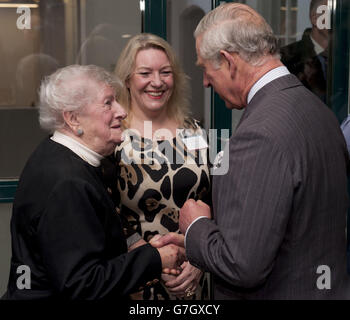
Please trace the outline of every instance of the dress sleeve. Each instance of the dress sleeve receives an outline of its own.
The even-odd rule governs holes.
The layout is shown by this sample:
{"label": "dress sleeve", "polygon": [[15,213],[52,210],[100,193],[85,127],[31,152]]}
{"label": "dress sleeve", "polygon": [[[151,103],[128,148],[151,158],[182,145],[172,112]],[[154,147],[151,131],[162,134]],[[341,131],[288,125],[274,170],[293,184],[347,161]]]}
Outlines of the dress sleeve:
{"label": "dress sleeve", "polygon": [[[62,296],[69,299],[94,299],[125,296],[151,280],[159,277],[161,272],[161,260],[158,251],[149,245],[142,246],[129,253],[122,253],[125,251],[120,243],[115,243],[115,249],[106,247],[109,235],[106,235],[105,228],[101,214],[109,214],[102,212],[100,200],[93,186],[83,181],[68,180],[58,184],[52,192],[38,226],[38,245],[46,270],[55,290]],[[109,228],[114,232],[121,228],[120,221],[110,220]]]}

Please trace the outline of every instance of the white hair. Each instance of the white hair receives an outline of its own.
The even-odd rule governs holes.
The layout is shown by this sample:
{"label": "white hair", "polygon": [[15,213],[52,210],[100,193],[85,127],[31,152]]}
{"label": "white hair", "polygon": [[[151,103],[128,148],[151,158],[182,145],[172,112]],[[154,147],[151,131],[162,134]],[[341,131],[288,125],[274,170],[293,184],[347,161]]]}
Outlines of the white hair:
{"label": "white hair", "polygon": [[266,57],[272,57],[279,58],[277,40],[271,28],[264,19],[264,18],[248,6],[242,4],[232,3],[228,3],[222,5],[211,11],[200,21],[194,33],[195,38],[202,36],[199,50],[203,59],[210,60],[214,67],[219,67],[221,63],[221,57],[220,50],[224,50],[230,52],[237,52],[243,60],[254,65],[262,64]]}
{"label": "white hair", "polygon": [[42,128],[51,132],[64,127],[65,123],[63,116],[63,111],[75,111],[81,109],[94,99],[91,89],[91,80],[95,83],[100,83],[118,89],[122,86],[122,82],[111,73],[100,67],[93,65],[72,65],[60,69],[48,76],[42,81],[39,92],[40,99],[39,110],[39,121]]}

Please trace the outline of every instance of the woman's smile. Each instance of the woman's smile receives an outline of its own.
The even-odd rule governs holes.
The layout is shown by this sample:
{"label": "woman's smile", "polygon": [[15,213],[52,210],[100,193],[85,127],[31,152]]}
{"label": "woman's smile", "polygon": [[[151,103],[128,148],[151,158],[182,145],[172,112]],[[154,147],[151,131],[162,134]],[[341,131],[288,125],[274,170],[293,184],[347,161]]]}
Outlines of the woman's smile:
{"label": "woman's smile", "polygon": [[164,112],[165,109],[173,91],[174,82],[173,78],[172,69],[168,58],[164,51],[154,48],[142,50],[137,54],[135,62],[135,68],[132,76],[129,81],[128,86],[130,90],[132,108],[137,109],[145,113]]}

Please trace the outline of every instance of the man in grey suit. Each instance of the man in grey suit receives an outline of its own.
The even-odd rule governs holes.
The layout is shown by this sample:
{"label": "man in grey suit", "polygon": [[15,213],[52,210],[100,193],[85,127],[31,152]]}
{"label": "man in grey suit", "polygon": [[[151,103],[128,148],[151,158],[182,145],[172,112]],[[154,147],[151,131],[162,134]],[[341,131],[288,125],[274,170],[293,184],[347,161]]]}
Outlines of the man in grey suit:
{"label": "man in grey suit", "polygon": [[227,109],[245,109],[240,123],[223,151],[229,154],[229,169],[226,175],[213,175],[213,220],[210,208],[201,201],[188,200],[180,212],[180,229],[186,238],[173,234],[165,236],[153,245],[162,245],[168,242],[185,243],[187,257],[192,264],[211,273],[213,279],[214,299],[346,299],[350,297],[349,277],[346,272],[346,214],[348,206],[347,181],[347,171],[348,159],[346,145],[338,123],[332,112],[292,74],[280,62],[276,39],[269,25],[257,12],[244,4],[231,3],[223,5],[208,13],[199,24],[195,32],[198,64],[203,70],[205,87],[211,86],[225,101]]}

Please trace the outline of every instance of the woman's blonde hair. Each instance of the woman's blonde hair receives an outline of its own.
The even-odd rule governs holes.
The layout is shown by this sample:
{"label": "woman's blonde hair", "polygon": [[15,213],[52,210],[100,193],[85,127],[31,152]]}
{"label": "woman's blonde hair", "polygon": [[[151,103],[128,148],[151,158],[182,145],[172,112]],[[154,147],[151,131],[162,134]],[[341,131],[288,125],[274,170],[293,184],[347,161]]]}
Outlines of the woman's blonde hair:
{"label": "woman's blonde hair", "polygon": [[174,82],[173,91],[167,105],[167,110],[169,117],[175,120],[182,125],[185,123],[185,119],[188,118],[190,107],[190,89],[188,77],[183,71],[173,50],[169,44],[163,39],[153,34],[143,33],[131,38],[123,50],[116,64],[115,73],[121,80],[124,84],[120,96],[119,101],[127,111],[129,115],[124,124],[127,128],[132,117],[130,92],[126,85],[130,78],[135,68],[135,62],[137,54],[142,50],[153,49],[157,49],[163,51],[168,57],[172,70]]}

